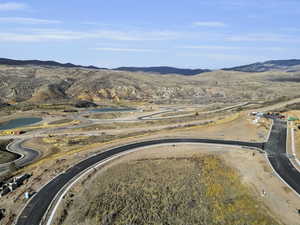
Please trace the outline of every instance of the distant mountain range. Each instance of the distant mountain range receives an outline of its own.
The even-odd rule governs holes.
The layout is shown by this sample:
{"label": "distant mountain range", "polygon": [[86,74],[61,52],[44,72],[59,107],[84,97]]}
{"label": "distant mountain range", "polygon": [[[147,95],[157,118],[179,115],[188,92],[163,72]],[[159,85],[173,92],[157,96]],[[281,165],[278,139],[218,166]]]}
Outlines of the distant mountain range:
{"label": "distant mountain range", "polygon": [[0,65],[4,65],[19,66],[42,66],[57,67],[72,68],[81,67],[79,68],[97,69],[102,69],[94,66],[83,66],[71,64],[72,63],[67,63],[65,64],[54,61],[49,61],[31,60],[16,60],[4,58],[0,58]]}
{"label": "distant mountain range", "polygon": [[[289,60],[272,60],[264,62],[259,62],[247,65],[229,68],[224,68],[221,70],[229,71],[252,72],[263,72],[275,70],[291,72],[300,71],[300,59],[291,59]],[[181,75],[190,76],[213,71],[208,69],[186,69],[171,67],[163,66],[158,67],[122,67],[111,69],[113,70],[133,72],[140,72],[162,74],[177,74]],[[77,65],[69,63],[65,63],[65,64],[54,61],[27,60],[17,60],[2,58],[0,58],[0,65],[23,66],[35,66],[54,67],[75,68],[98,69],[108,69],[94,66],[85,66]]]}
{"label": "distant mountain range", "polygon": [[134,72],[144,72],[162,74],[177,74],[190,76],[191,75],[195,75],[206,72],[210,72],[212,70],[204,69],[185,69],[170,67],[163,66],[159,67],[120,67],[113,70],[117,70]]}
{"label": "distant mountain range", "polygon": [[[71,104],[81,107],[93,106],[95,104],[109,104],[114,103],[121,104],[132,101],[137,102],[149,102],[161,104],[185,103],[204,104],[225,102],[234,104],[238,102],[259,101],[263,98],[269,101],[277,100],[278,96],[295,97],[300,89],[300,73],[287,73],[279,71],[275,73],[246,73],[220,70],[193,76],[170,76],[158,75],[154,73],[178,73],[191,75],[192,71],[199,73],[200,71],[161,67],[149,68],[117,68],[113,70],[103,70],[96,67],[83,67],[72,64],[63,64],[51,61],[24,61],[0,59],[0,108],[8,104],[15,105],[20,103],[27,105],[61,103]],[[299,62],[293,61],[273,61],[266,63],[256,64],[251,66],[251,72],[261,70],[261,64],[268,69],[272,68],[297,68]],[[149,73],[128,72],[130,71],[148,71]],[[246,66],[234,70],[246,69]]]}
{"label": "distant mountain range", "polygon": [[264,62],[260,62],[247,65],[240,66],[231,68],[226,68],[222,70],[232,71],[249,72],[264,72],[274,70],[285,71],[289,72],[293,72],[300,71],[300,60],[298,59],[292,59],[288,60],[272,60]]}
{"label": "distant mountain range", "polygon": [[[114,70],[133,72],[144,72],[148,73],[167,74],[193,75],[196,75],[205,72],[210,72],[210,70],[206,69],[185,69],[170,67],[163,66],[159,67],[122,67],[111,69]],[[65,64],[53,61],[28,60],[15,60],[4,58],[0,58],[0,65],[24,66],[39,66],[54,67],[75,68],[80,67],[78,68],[97,69],[108,69],[106,68],[101,68],[93,66],[84,66],[67,63]]]}

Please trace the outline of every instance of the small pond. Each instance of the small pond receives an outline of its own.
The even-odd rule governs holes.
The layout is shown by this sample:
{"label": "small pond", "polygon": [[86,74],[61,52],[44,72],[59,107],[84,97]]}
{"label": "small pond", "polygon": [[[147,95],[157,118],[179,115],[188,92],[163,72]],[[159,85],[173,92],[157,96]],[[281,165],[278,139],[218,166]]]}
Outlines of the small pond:
{"label": "small pond", "polygon": [[26,126],[37,123],[43,120],[41,119],[43,118],[31,117],[27,117],[25,118],[19,118],[7,121],[7,122],[0,123],[0,130],[14,129],[17,128],[21,127]]}

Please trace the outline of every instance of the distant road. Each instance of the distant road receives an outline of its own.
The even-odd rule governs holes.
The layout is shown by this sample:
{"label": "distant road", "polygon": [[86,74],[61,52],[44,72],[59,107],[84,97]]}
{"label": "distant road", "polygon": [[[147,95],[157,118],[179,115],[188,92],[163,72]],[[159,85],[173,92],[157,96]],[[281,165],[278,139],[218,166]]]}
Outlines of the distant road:
{"label": "distant road", "polygon": [[[161,120],[174,118],[178,118],[195,115],[195,113],[189,113],[181,115],[168,116],[164,117],[153,117],[162,114],[164,114],[170,112],[177,112],[184,108],[167,108],[165,111],[159,112],[144,116],[138,117],[139,120]],[[201,114],[207,114],[221,112],[239,107],[245,106],[249,104],[249,102],[245,102],[236,105],[224,107],[224,108],[212,110],[210,111],[198,112],[199,116]]]}
{"label": "distant road", "polygon": [[[51,134],[56,134],[59,132],[60,135],[69,134],[69,133],[63,132],[65,130],[84,127],[89,126],[96,124],[102,123],[125,122],[137,122],[141,120],[161,120],[171,118],[178,118],[193,115],[195,113],[183,115],[178,115],[166,117],[153,118],[153,116],[164,114],[168,112],[176,112],[184,108],[171,108],[167,107],[161,111],[147,115],[133,118],[121,119],[123,118],[111,119],[88,119],[78,114],[73,116],[72,120],[79,120],[83,122],[83,124],[74,125],[70,125],[66,127],[48,128],[41,130],[36,131],[33,133],[22,135],[23,139],[21,140],[19,135],[1,136],[0,135],[0,139],[17,138],[17,139],[7,146],[7,150],[20,156],[17,160],[14,161],[18,167],[22,167],[31,163],[39,157],[40,153],[37,151],[29,148],[21,147],[22,143],[28,139],[35,137],[45,137]],[[212,113],[229,110],[231,109],[249,104],[248,102],[245,102],[230,106],[228,106],[223,108],[205,112],[200,112],[200,114],[205,114]],[[8,171],[9,165],[11,162],[3,164],[0,164],[0,172]],[[96,134],[89,131],[92,135]],[[80,132],[80,135],[83,135],[82,132]],[[71,133],[72,134],[77,134],[75,133]]]}

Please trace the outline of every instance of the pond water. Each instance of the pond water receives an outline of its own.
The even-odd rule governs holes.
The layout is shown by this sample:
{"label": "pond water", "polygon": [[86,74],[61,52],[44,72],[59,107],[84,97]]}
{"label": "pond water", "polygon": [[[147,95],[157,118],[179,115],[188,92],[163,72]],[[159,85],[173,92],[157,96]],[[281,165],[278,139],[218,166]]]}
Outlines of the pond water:
{"label": "pond water", "polygon": [[32,117],[28,117],[26,118],[21,118],[15,119],[2,123],[0,123],[0,130],[14,129],[17,128],[21,127],[26,126],[37,123],[43,120],[41,119],[43,118]]}

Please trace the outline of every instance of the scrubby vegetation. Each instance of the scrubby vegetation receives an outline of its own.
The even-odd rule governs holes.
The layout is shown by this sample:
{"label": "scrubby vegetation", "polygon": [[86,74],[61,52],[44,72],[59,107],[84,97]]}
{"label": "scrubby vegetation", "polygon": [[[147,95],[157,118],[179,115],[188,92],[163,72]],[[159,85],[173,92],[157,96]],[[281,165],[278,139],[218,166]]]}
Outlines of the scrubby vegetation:
{"label": "scrubby vegetation", "polygon": [[75,195],[70,193],[64,202],[64,210],[61,211],[56,224],[73,225],[81,225],[96,224],[107,225],[111,224],[120,225],[174,225],[178,224],[229,225],[274,225],[279,224],[271,218],[262,204],[256,200],[249,188],[242,184],[236,171],[225,165],[221,159],[214,155],[198,155],[189,158],[147,159],[128,162],[110,168],[92,181],[84,184],[85,189]]}
{"label": "scrubby vegetation", "polygon": [[[286,96],[292,99],[299,89],[299,72],[290,72],[270,71],[262,73],[249,73],[218,70],[196,76],[189,76],[169,75],[159,76],[155,74],[139,72],[132,72],[108,70],[100,70],[76,68],[29,66],[18,66],[9,65],[0,67],[0,95],[2,104],[9,105],[6,110],[14,110],[15,105],[20,103],[29,104],[28,110],[36,107],[29,105],[55,103],[59,104],[63,103],[67,105],[71,102],[84,101],[99,103],[107,102],[116,104],[120,102],[127,101],[158,103],[164,103],[168,104],[173,103],[190,103],[203,104],[221,102],[240,102],[260,99],[271,101],[281,96]],[[56,110],[51,107],[42,106],[48,110]],[[63,107],[62,111],[73,107],[67,106],[67,108]]]}
{"label": "scrubby vegetation", "polygon": [[5,163],[15,160],[17,157],[18,156],[11,153],[6,151],[6,148],[7,144],[11,141],[7,140],[0,140],[0,165],[1,163]]}

